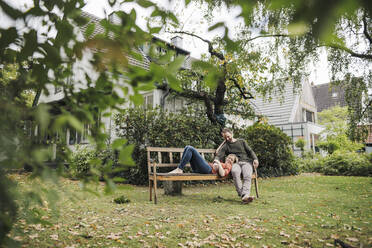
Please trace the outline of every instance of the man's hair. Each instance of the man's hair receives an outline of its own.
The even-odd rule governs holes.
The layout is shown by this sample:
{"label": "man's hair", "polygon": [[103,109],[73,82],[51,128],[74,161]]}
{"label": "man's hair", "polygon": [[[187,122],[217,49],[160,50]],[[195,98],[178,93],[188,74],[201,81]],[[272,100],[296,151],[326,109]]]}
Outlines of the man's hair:
{"label": "man's hair", "polygon": [[227,132],[232,134],[232,131],[228,128],[223,128],[221,132],[222,134],[227,133]]}

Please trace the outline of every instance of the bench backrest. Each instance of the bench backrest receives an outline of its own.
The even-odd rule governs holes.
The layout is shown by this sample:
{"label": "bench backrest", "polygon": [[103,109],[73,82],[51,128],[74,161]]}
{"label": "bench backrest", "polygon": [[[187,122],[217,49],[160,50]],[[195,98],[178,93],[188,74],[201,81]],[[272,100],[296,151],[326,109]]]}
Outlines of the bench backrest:
{"label": "bench backrest", "polygon": [[[155,166],[158,167],[177,167],[183,154],[184,148],[161,147],[147,147],[147,157],[149,173],[151,172],[151,167]],[[214,149],[202,149],[196,148],[204,159],[208,156],[212,158],[213,159],[216,150]]]}

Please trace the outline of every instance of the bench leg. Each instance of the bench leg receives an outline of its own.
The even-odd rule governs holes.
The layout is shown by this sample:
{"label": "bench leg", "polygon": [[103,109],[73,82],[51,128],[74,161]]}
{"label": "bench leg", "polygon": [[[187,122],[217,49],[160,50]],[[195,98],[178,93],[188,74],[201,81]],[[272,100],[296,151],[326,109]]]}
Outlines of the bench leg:
{"label": "bench leg", "polygon": [[157,180],[152,181],[154,182],[154,203],[157,204]]}
{"label": "bench leg", "polygon": [[258,182],[257,172],[256,170],[255,173],[256,178],[254,180],[255,185],[256,197],[259,198]]}
{"label": "bench leg", "polygon": [[149,179],[149,201],[152,201],[152,187],[153,189],[152,184],[153,184],[152,180]]}

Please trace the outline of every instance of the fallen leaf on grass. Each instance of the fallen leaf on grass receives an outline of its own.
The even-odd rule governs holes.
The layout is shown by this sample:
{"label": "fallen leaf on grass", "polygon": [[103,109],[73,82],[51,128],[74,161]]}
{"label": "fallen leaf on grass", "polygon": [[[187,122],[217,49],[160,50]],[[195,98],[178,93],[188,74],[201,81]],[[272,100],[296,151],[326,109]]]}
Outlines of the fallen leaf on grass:
{"label": "fallen leaf on grass", "polygon": [[291,235],[284,233],[282,230],[280,233],[280,236],[283,236],[289,238],[290,236]]}
{"label": "fallen leaf on grass", "polygon": [[260,236],[255,236],[253,237],[259,240],[263,238]]}
{"label": "fallen leaf on grass", "polygon": [[[120,238],[122,233],[123,232],[118,232],[120,233],[112,233],[105,238],[109,239],[116,240]],[[128,238],[130,237],[129,235]]]}
{"label": "fallen leaf on grass", "polygon": [[330,243],[326,243],[325,245],[329,247],[334,247],[334,245]]}
{"label": "fallen leaf on grass", "polygon": [[348,241],[352,242],[356,242],[360,241],[356,238],[350,237],[345,239]]}
{"label": "fallen leaf on grass", "polygon": [[285,240],[280,241],[281,243],[282,244],[286,245],[290,244],[289,241]]}
{"label": "fallen leaf on grass", "polygon": [[36,232],[36,234],[29,235],[30,240],[31,239],[34,239],[39,237],[39,236]]}
{"label": "fallen leaf on grass", "polygon": [[50,237],[53,241],[54,240],[58,241],[59,239],[58,234],[54,234],[50,235]]}
{"label": "fallen leaf on grass", "polygon": [[338,239],[340,237],[336,234],[331,234],[331,238],[334,239]]}

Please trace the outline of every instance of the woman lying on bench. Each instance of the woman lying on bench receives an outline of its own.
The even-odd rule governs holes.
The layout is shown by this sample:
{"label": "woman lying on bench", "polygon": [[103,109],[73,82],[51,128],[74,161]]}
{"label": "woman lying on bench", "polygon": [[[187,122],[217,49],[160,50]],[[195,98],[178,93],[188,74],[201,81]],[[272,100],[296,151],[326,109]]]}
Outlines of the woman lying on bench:
{"label": "woman lying on bench", "polygon": [[190,163],[193,172],[197,173],[206,174],[217,174],[222,177],[227,176],[230,172],[233,164],[237,162],[237,158],[234,154],[230,154],[230,155],[226,157],[226,162],[222,163],[215,161],[212,163],[208,163],[193,146],[185,146],[182,157],[180,162],[177,168],[168,173],[178,174],[176,173],[183,173],[183,170],[187,163]]}

